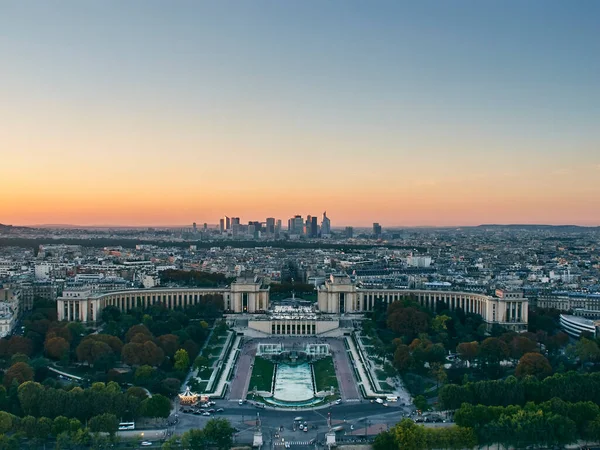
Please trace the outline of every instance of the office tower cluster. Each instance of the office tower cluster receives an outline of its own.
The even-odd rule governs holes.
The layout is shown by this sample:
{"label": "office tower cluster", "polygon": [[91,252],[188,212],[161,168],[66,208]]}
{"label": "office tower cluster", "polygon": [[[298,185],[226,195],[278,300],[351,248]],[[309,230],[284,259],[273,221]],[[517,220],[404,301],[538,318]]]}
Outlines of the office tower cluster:
{"label": "office tower cluster", "polygon": [[[235,237],[250,237],[254,238],[269,237],[279,237],[286,231],[282,229],[282,220],[271,217],[266,218],[265,221],[250,221],[246,224],[242,223],[239,217],[233,217],[225,216],[219,220],[219,234]],[[305,238],[329,238],[331,235],[331,222],[324,211],[320,224],[317,216],[309,215],[305,218],[300,215],[296,215],[288,220],[287,235],[293,239],[301,236]],[[197,230],[195,222],[192,229]]]}
{"label": "office tower cluster", "polygon": [[288,235],[291,237],[298,237],[303,236],[309,238],[328,238],[331,234],[331,225],[330,220],[324,211],[321,221],[321,224],[319,225],[317,216],[308,215],[305,220],[301,215],[296,215],[288,220]]}

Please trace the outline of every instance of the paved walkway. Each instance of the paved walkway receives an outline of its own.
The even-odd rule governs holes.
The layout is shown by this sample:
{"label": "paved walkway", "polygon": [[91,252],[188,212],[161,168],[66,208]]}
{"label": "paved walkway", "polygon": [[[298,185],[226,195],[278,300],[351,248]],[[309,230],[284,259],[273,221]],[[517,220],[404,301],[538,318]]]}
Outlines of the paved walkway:
{"label": "paved walkway", "polygon": [[238,359],[235,375],[230,385],[229,399],[236,400],[245,399],[247,392],[252,370],[252,366],[256,353],[256,342],[246,342],[240,351],[240,355]]}
{"label": "paved walkway", "polygon": [[360,401],[361,395],[358,389],[358,385],[353,373],[351,363],[348,357],[345,346],[341,340],[337,339],[327,339],[326,341],[330,346],[341,395],[343,401]]}

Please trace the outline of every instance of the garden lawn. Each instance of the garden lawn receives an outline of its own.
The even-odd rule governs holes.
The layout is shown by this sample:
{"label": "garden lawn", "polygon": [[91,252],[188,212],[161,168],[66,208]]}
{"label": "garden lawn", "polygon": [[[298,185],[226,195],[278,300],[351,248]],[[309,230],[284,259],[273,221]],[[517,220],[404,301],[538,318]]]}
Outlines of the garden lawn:
{"label": "garden lawn", "polygon": [[249,386],[249,391],[253,391],[256,386],[256,390],[271,392],[272,382],[275,365],[271,361],[258,357],[255,358]]}
{"label": "garden lawn", "polygon": [[335,369],[333,364],[333,360],[330,356],[316,361],[313,365],[316,388],[317,392],[320,391],[329,390],[332,385],[336,389],[338,389],[338,381],[336,376]]}

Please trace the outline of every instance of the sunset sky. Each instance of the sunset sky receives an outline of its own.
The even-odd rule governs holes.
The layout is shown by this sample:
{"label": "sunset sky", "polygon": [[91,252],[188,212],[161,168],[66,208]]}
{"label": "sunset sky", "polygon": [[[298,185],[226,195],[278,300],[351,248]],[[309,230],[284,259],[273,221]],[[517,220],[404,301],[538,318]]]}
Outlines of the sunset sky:
{"label": "sunset sky", "polygon": [[600,225],[600,2],[594,0],[568,1],[430,1],[276,0],[154,1],[47,1],[0,0],[0,223],[20,225],[64,223],[87,225],[185,225],[195,221],[215,224],[222,215],[240,216],[244,222],[272,216],[285,220],[295,214],[330,215],[333,225],[470,225],[484,223],[534,223]]}

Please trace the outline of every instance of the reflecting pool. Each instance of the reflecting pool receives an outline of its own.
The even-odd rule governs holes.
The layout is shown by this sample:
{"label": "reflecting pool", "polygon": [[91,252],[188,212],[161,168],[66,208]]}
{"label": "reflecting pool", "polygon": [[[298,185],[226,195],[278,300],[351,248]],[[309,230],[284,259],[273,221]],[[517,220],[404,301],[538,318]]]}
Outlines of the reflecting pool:
{"label": "reflecting pool", "polygon": [[279,402],[292,403],[304,403],[314,398],[314,391],[311,366],[307,363],[296,365],[278,364],[276,374],[273,394],[273,398]]}

